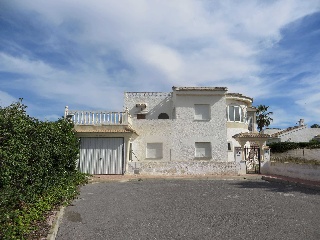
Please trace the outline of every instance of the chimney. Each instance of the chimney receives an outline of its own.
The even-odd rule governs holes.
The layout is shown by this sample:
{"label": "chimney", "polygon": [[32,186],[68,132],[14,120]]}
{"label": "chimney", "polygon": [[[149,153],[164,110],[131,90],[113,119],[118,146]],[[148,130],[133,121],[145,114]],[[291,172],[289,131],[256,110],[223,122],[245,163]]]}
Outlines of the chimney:
{"label": "chimney", "polygon": [[304,119],[300,119],[299,122],[299,127],[304,126]]}

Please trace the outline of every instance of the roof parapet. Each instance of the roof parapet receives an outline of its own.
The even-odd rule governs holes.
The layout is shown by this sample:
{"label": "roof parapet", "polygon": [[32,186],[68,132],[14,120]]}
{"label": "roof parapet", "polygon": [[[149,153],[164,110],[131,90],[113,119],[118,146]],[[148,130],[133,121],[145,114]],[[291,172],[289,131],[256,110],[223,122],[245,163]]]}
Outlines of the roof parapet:
{"label": "roof parapet", "polygon": [[179,87],[173,86],[172,89],[174,91],[226,91],[228,90],[227,87]]}
{"label": "roof parapet", "polygon": [[248,97],[243,95],[244,94],[236,93],[228,93],[226,94],[227,98],[234,98],[245,99],[250,101],[253,102],[253,98]]}

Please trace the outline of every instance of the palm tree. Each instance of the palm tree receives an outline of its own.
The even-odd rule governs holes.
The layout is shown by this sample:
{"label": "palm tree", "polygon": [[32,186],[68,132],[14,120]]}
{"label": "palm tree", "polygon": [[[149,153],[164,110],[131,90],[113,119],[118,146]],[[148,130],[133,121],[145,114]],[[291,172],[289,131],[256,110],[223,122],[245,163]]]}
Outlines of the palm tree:
{"label": "palm tree", "polygon": [[270,123],[274,120],[269,116],[273,114],[273,112],[268,112],[268,110],[269,106],[261,105],[259,105],[255,108],[257,109],[256,114],[256,120],[259,132],[261,132],[265,126],[266,127],[270,125]]}

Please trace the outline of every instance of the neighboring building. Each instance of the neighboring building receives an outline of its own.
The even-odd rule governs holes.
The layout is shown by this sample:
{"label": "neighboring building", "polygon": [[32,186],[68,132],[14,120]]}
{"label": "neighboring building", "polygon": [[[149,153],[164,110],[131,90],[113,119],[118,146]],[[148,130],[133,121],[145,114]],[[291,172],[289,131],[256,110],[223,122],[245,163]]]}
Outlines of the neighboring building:
{"label": "neighboring building", "polygon": [[70,117],[75,124],[75,129],[81,140],[79,166],[81,171],[93,174],[122,174],[126,173],[171,174],[239,174],[239,155],[236,161],[241,145],[232,137],[237,134],[255,132],[255,108],[251,107],[253,99],[239,94],[227,93],[227,87],[173,87],[171,92],[166,93],[160,92],[124,92],[124,112],[115,113],[103,112],[70,111],[66,106],[65,117]]}
{"label": "neighboring building", "polygon": [[313,139],[317,139],[317,135],[320,135],[320,128],[310,128],[304,123],[304,119],[300,119],[299,121],[299,125],[293,127],[289,127],[286,129],[280,130],[282,129],[268,129],[264,130],[264,133],[272,135],[271,136],[271,137],[267,142],[267,143],[276,142],[308,142]]}

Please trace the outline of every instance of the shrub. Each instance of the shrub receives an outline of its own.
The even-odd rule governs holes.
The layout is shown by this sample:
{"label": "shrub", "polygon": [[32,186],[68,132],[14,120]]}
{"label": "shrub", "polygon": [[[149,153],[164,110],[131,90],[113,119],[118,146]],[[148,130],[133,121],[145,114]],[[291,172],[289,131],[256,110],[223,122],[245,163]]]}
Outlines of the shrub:
{"label": "shrub", "polygon": [[64,119],[60,119],[55,122],[44,122],[26,115],[26,107],[21,100],[4,108],[0,108],[0,239],[25,239],[34,229],[34,222],[42,219],[44,213],[57,205],[68,201],[76,196],[77,192],[77,186],[87,181],[85,175],[79,173],[76,169],[76,163],[79,151],[79,142],[73,131],[73,125]]}
{"label": "shrub", "polygon": [[286,152],[290,150],[301,148],[310,148],[308,149],[320,148],[320,144],[318,141],[314,141],[312,140],[309,142],[298,142],[300,143],[292,142],[279,142],[266,144],[271,148],[271,152],[276,153],[281,153]]}

